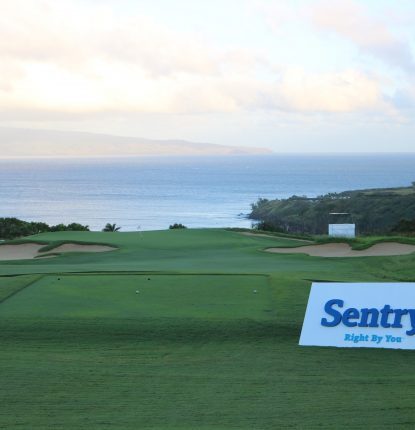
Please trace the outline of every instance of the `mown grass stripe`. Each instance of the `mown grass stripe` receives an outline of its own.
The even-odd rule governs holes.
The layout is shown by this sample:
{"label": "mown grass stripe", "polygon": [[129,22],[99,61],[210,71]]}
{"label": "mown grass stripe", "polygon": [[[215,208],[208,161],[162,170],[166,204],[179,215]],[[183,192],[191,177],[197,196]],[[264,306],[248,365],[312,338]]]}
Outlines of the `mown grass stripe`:
{"label": "mown grass stripe", "polygon": [[[0,294],[0,304],[4,303],[4,302],[30,286],[37,282],[44,277],[43,276],[43,275],[34,276],[30,275],[30,281],[21,285],[17,284],[16,288],[14,288],[10,289],[10,293],[3,296]],[[19,276],[20,281],[23,277],[27,277],[23,275],[21,279]],[[9,279],[11,278],[9,277],[4,277]],[[0,292],[1,294],[1,286],[0,288]],[[17,279],[19,277],[14,277]],[[0,278],[1,280],[3,277]]]}

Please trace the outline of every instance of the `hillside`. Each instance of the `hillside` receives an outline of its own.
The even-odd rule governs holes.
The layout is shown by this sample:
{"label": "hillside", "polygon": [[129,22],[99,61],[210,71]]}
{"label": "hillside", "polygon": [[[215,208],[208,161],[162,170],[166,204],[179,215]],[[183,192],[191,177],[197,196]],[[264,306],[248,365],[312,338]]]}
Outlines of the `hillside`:
{"label": "hillside", "polygon": [[353,221],[357,226],[358,234],[381,234],[390,232],[403,220],[415,220],[415,186],[398,188],[358,190],[327,194],[316,198],[293,196],[287,199],[278,199],[274,200],[260,199],[252,205],[251,219],[261,222],[274,229],[289,232],[315,234],[327,234],[327,228],[329,221],[329,212],[350,213]]}
{"label": "hillside", "polygon": [[270,149],[219,145],[207,143],[198,143],[181,140],[159,140],[131,137],[125,137],[92,133],[9,128],[0,128],[0,151],[1,157],[87,157],[114,156],[153,156],[172,155],[181,156],[228,155],[250,155],[271,153]]}

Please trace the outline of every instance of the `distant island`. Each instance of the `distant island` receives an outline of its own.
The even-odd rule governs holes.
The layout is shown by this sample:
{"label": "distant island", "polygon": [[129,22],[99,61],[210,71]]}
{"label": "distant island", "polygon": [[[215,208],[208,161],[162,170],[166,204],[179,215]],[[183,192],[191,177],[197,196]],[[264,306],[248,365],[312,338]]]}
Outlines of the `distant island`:
{"label": "distant island", "polygon": [[287,199],[279,199],[271,200],[260,198],[256,203],[252,204],[252,210],[249,216],[250,219],[257,221],[257,227],[263,230],[268,230],[293,233],[310,234],[327,234],[330,213],[349,213],[357,227],[358,234],[386,234],[390,233],[415,234],[415,182],[409,187],[378,189],[372,189],[349,191],[338,193],[331,193],[313,198],[302,196],[293,196]]}
{"label": "distant island", "polygon": [[126,137],[94,133],[12,128],[0,128],[0,153],[2,158],[13,157],[101,157],[128,156],[202,156],[255,155],[272,153],[271,149],[237,146],[230,146],[207,143],[198,143],[181,140],[156,140],[133,137]]}

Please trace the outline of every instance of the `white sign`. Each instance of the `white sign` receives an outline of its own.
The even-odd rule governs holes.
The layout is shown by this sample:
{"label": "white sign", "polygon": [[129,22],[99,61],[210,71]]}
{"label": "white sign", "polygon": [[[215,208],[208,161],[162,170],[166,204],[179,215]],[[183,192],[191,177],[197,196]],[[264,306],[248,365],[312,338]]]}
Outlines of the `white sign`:
{"label": "white sign", "polygon": [[329,224],[329,236],[338,237],[349,237],[354,238],[356,235],[356,229],[355,224]]}
{"label": "white sign", "polygon": [[317,346],[392,348],[397,349],[415,349],[415,283],[313,283],[310,294],[300,339],[300,345]]}

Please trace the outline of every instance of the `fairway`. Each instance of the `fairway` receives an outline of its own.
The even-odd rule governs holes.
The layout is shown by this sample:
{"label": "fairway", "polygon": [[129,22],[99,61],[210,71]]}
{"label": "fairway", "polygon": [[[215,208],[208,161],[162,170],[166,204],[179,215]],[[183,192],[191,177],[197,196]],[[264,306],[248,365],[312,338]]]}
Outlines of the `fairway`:
{"label": "fairway", "polygon": [[0,428],[15,429],[228,429],[325,428],[413,428],[415,424],[415,382],[412,351],[299,347],[298,341],[312,280],[343,281],[410,281],[414,279],[415,255],[359,258],[325,258],[264,252],[265,248],[298,246],[298,242],[286,238],[245,236],[231,231],[213,229],[135,233],[49,233],[33,237],[53,249],[67,241],[112,245],[118,248],[116,252],[93,254],[66,253],[46,260],[0,261]]}

